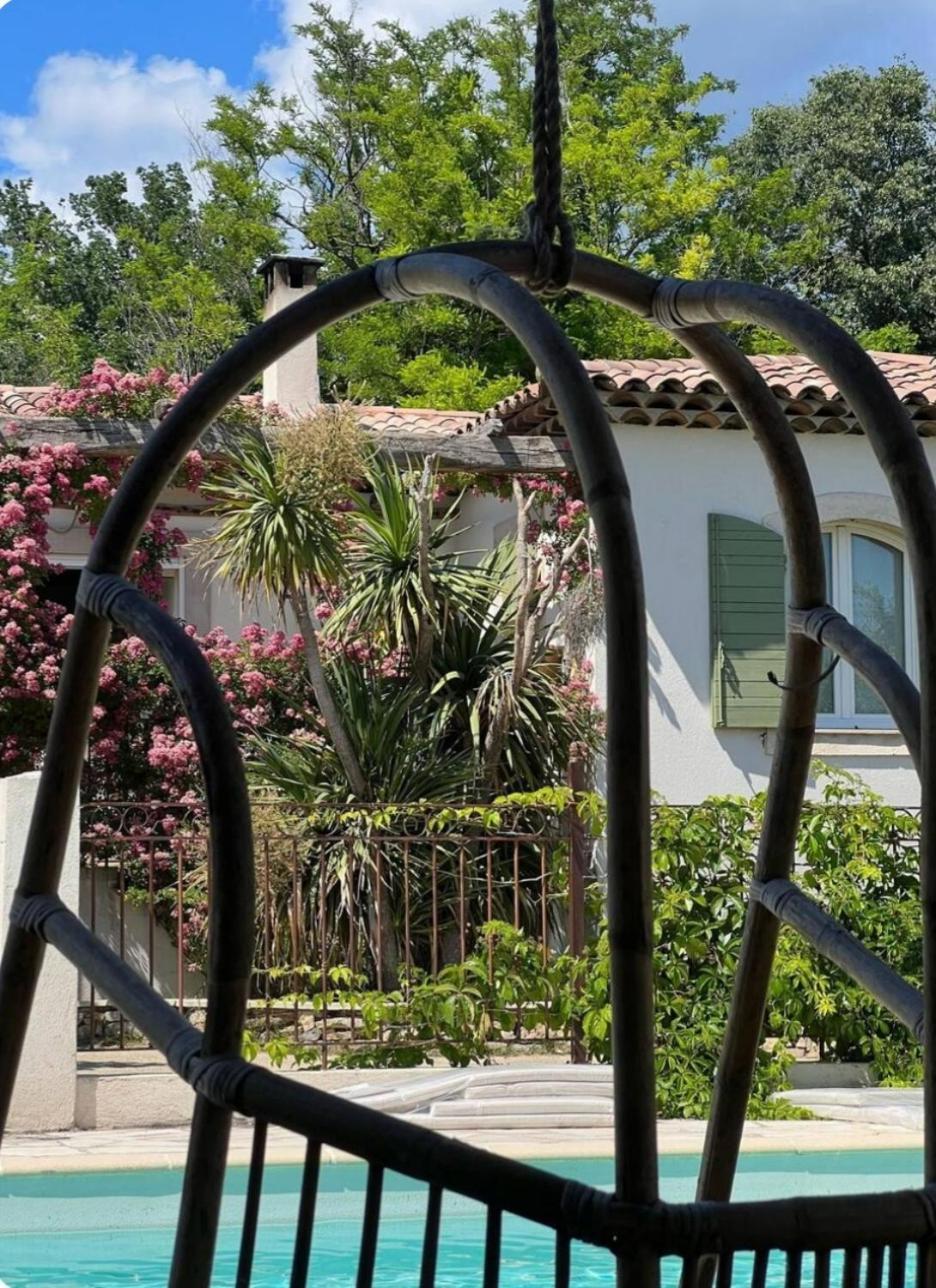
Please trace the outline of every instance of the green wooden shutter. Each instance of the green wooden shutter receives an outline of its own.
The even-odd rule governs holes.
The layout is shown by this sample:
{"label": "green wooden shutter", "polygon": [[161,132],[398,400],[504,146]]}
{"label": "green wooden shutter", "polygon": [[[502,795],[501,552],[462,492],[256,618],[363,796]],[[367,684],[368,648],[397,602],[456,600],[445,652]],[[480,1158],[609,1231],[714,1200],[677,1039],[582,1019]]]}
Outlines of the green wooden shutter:
{"label": "green wooden shutter", "polygon": [[712,716],[715,727],[763,728],[777,725],[781,693],[767,678],[768,670],[783,676],[785,651],[785,558],[782,538],[767,528],[747,520],[723,514],[709,514],[710,597],[712,652]]}

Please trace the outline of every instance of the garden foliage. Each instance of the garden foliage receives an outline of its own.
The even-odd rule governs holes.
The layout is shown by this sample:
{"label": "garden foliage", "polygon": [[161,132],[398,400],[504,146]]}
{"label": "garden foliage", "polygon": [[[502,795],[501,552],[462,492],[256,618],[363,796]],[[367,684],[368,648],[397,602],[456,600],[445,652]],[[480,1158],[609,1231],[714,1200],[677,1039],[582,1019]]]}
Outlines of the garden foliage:
{"label": "garden foliage", "polygon": [[[301,997],[315,1009],[325,1004],[357,1008],[371,1042],[330,1055],[331,1061],[370,1065],[426,1063],[434,1054],[456,1065],[488,1060],[516,1037],[542,1043],[547,1027],[554,1035],[577,1024],[590,1059],[605,1062],[611,1058],[608,938],[600,912],[603,895],[598,884],[591,890],[595,925],[584,957],[577,960],[500,921],[484,925],[466,962],[446,966],[433,978],[416,969],[395,991],[377,993],[363,973],[353,979],[335,966],[323,985],[320,971],[311,967]],[[715,798],[691,807],[656,804],[653,817],[658,1105],[666,1117],[704,1117],[725,1027],[742,934],[745,901],[762,821],[764,798]],[[912,983],[920,983],[922,945],[916,844],[919,819],[911,812],[888,806],[848,774],[822,771],[822,798],[806,807],[799,834],[799,880],[815,899]],[[919,1075],[919,1052],[913,1038],[872,999],[789,929],[782,930],[755,1080],[751,1113],[772,1116],[784,1111],[770,1096],[785,1085],[791,1047],[797,1044],[831,1059],[869,1061],[885,1081],[914,1081]],[[297,1046],[280,1036],[268,1048],[273,1058],[317,1062],[316,1046]],[[585,800],[596,829],[601,830],[592,799]]]}

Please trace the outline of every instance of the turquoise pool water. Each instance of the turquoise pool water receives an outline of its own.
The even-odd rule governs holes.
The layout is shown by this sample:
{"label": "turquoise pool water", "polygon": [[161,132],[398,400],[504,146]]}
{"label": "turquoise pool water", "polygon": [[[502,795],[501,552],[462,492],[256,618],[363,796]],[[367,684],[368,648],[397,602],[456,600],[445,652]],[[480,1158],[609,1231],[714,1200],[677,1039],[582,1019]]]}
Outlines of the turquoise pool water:
{"label": "turquoise pool water", "polygon": [[[165,1288],[181,1179],[174,1171],[0,1177],[0,1279],[11,1288],[105,1288],[117,1284]],[[837,1153],[752,1155],[741,1161],[737,1197],[764,1198],[800,1194],[825,1194],[912,1187],[920,1183],[922,1160],[918,1151],[858,1151]],[[322,1170],[309,1283],[318,1288],[351,1288],[355,1276],[365,1178],[362,1165],[330,1165]],[[397,1176],[387,1175],[375,1283],[381,1288],[400,1288],[416,1284],[425,1207],[425,1188]],[[288,1284],[301,1170],[297,1167],[270,1166],[266,1170],[254,1278],[255,1288],[279,1288]],[[473,1288],[481,1283],[482,1210],[473,1203],[446,1194],[440,1250],[438,1288]],[[553,1280],[551,1236],[524,1221],[507,1219],[504,1224],[503,1288],[546,1288]],[[246,1181],[245,1169],[233,1169],[229,1177],[215,1277],[218,1285],[232,1285]],[[573,1249],[573,1283],[588,1288],[614,1284],[610,1259],[602,1250],[579,1247]],[[663,1196],[675,1201],[691,1199],[698,1158],[682,1156],[661,1159]],[[545,1160],[539,1165],[596,1185],[611,1186],[611,1163],[603,1160]],[[782,1284],[782,1269],[778,1263],[769,1279]]]}

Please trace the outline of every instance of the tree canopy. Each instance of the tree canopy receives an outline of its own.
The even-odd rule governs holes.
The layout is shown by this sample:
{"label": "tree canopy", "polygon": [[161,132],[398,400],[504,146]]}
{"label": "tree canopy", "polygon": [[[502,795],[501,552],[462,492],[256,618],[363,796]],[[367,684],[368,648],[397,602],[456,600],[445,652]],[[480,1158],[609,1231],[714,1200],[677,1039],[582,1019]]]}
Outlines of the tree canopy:
{"label": "tree canopy", "polygon": [[[247,191],[276,205],[279,220],[323,256],[328,273],[346,272],[381,256],[457,239],[516,235],[529,194],[534,13],[497,10],[486,23],[461,17],[417,37],[397,23],[382,23],[372,37],[321,2],[300,32],[308,42],[310,94],[275,95],[262,85],[242,104],[223,97],[209,126],[220,151],[206,164],[217,192]],[[564,66],[566,203],[582,246],[666,272],[695,273],[710,258],[706,228],[725,182],[725,162],[715,151],[722,120],[701,107],[706,93],[722,85],[712,75],[690,80],[675,49],[681,30],[657,26],[648,0],[565,0],[559,11]],[[455,304],[435,300],[347,322],[324,337],[323,374],[336,393],[383,402],[479,407],[489,404],[525,375],[523,359],[500,326]],[[660,351],[661,340],[642,323],[597,304],[576,300],[558,306],[572,337],[593,357]]]}
{"label": "tree canopy", "polygon": [[729,146],[726,153],[733,178],[720,219],[726,233],[732,225],[736,234],[723,237],[724,271],[789,289],[824,309],[873,347],[909,347],[917,339],[924,350],[933,351],[936,341],[936,92],[924,71],[900,61],[874,74],[859,68],[839,68],[816,77],[801,103],[755,109],[750,128]]}
{"label": "tree canopy", "polygon": [[[271,251],[310,247],[324,258],[326,277],[423,245],[465,238],[516,235],[530,194],[533,10],[497,10],[485,21],[460,16],[420,35],[387,21],[369,33],[319,0],[299,30],[307,47],[306,77],[286,94],[261,83],[243,98],[218,98],[192,174],[179,164],[97,176],[55,209],[35,197],[28,180],[0,184],[0,379],[12,382],[72,381],[98,354],[123,367],[167,366],[191,376],[260,317],[256,264]],[[678,50],[685,29],[658,24],[651,0],[559,0],[565,139],[566,204],[581,246],[659,273],[730,275],[787,287],[827,310],[874,347],[935,347],[936,94],[924,72],[904,62],[873,72],[845,67],[819,75],[801,102],[757,109],[746,132],[726,142],[722,117],[706,108],[710,91],[731,87],[714,75],[688,76]],[[530,376],[524,356],[499,324],[458,303],[433,299],[350,318],[321,337],[325,396],[444,408],[484,408]],[[660,330],[603,303],[568,294],[550,305],[582,353],[591,357],[655,356],[680,351]],[[781,347],[775,338],[741,330],[747,348]]]}
{"label": "tree canopy", "polygon": [[0,187],[0,379],[17,383],[71,382],[89,367],[96,356],[105,356],[118,366],[144,368],[158,364],[191,377],[257,320],[260,286],[253,273],[259,257],[283,245],[271,210],[257,211],[249,202],[212,191],[200,202],[181,164],[142,167],[136,174],[137,197],[131,198],[128,177],[119,172],[89,177],[82,192],[70,196],[57,211],[34,197],[30,181],[6,182]]}

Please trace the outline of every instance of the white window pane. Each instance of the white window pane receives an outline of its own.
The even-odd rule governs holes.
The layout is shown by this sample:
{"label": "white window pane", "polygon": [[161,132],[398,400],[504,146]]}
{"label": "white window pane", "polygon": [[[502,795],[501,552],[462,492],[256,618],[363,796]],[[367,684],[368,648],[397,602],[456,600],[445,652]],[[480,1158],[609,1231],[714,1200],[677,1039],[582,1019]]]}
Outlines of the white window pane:
{"label": "white window pane", "polygon": [[[822,532],[822,539],[827,585],[827,598],[830,603],[834,603],[835,589],[833,582],[832,533]],[[820,687],[818,698],[818,713],[827,715],[834,714],[834,675],[829,675],[823,681]],[[833,656],[829,650],[824,649],[822,659],[822,670],[826,670],[831,663]]]}
{"label": "white window pane", "polygon": [[[900,663],[905,666],[903,572],[903,558],[900,552],[883,543],[864,536],[853,535],[851,539],[853,612],[854,624]],[[885,706],[871,688],[861,678],[856,676],[855,687],[856,713],[873,715],[886,714]]]}
{"label": "white window pane", "polygon": [[179,586],[178,575],[175,570],[168,571],[164,570],[162,580],[162,601],[167,611],[174,616],[178,615],[179,609]]}

